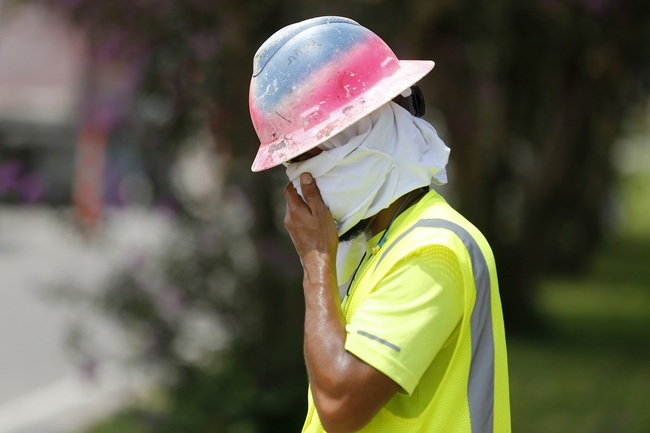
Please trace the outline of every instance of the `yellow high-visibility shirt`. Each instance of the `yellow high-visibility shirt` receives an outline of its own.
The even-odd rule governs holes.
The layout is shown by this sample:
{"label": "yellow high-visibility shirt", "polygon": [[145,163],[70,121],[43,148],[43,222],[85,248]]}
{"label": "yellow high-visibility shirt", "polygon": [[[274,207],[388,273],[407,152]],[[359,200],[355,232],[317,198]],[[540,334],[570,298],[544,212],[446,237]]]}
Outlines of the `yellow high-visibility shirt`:
{"label": "yellow high-visibility shirt", "polygon": [[[395,219],[389,230],[384,245],[374,254],[368,254],[356,273],[348,295],[342,303],[346,324],[346,350],[385,374],[402,388],[360,432],[385,433],[510,433],[511,427],[505,334],[494,258],[488,243],[479,230],[452,208],[435,191],[430,191],[426,196]],[[308,414],[302,432],[309,433],[324,432],[310,392]],[[368,241],[368,252],[372,250],[381,237],[382,232]]]}

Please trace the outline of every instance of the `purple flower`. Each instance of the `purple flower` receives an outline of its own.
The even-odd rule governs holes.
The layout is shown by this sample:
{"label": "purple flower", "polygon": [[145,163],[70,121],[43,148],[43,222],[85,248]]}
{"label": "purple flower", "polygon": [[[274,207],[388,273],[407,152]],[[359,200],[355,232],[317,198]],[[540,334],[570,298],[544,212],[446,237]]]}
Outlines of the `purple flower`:
{"label": "purple flower", "polygon": [[38,201],[42,198],[45,193],[46,188],[45,183],[41,175],[37,173],[30,173],[25,176],[21,179],[19,187],[21,196],[24,201],[28,203],[34,203]]}
{"label": "purple flower", "polygon": [[83,376],[84,377],[89,380],[96,380],[98,376],[99,362],[95,357],[91,356],[86,356],[80,366],[80,369]]}
{"label": "purple flower", "polygon": [[169,287],[155,297],[155,302],[160,315],[167,321],[175,321],[184,313],[187,307],[184,297],[178,288],[174,287]]}
{"label": "purple flower", "polygon": [[10,161],[0,165],[0,193],[4,193],[12,190],[18,185],[19,179],[22,169],[22,167],[20,163],[16,161]]}

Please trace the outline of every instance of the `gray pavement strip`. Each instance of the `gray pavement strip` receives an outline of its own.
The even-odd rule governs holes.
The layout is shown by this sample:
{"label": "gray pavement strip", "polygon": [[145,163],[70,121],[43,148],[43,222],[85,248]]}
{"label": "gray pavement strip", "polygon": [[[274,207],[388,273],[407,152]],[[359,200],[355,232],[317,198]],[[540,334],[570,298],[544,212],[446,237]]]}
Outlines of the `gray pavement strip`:
{"label": "gray pavement strip", "polygon": [[[61,284],[79,285],[86,290],[99,290],[104,280],[113,272],[126,264],[133,253],[148,254],[160,250],[173,232],[173,222],[158,214],[136,209],[113,211],[107,216],[104,234],[98,243],[88,243],[74,228],[70,210],[41,207],[23,207],[0,205],[0,341],[3,345],[0,351],[0,433],[68,433],[71,428],[113,409],[128,393],[135,392],[143,380],[134,381],[114,360],[104,360],[100,380],[91,383],[83,379],[72,363],[64,343],[71,321],[78,318],[70,308],[55,304],[46,296],[49,290]],[[99,328],[100,343],[120,346],[116,336],[96,317],[86,317],[90,325]]]}

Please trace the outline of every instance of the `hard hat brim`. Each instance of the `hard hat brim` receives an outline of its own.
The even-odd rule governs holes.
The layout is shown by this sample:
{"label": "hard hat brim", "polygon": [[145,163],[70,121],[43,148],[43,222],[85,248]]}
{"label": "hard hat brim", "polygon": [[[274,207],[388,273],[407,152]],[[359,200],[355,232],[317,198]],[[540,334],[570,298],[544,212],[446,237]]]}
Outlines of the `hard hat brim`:
{"label": "hard hat brim", "polygon": [[345,104],[329,116],[333,120],[317,127],[304,130],[289,136],[283,136],[259,149],[250,170],[257,172],[272,168],[294,158],[326,141],[346,128],[390,101],[406,89],[418,82],[432,70],[435,63],[429,60],[399,60],[400,68],[393,74],[376,83],[373,87],[357,97],[349,100],[349,104]]}

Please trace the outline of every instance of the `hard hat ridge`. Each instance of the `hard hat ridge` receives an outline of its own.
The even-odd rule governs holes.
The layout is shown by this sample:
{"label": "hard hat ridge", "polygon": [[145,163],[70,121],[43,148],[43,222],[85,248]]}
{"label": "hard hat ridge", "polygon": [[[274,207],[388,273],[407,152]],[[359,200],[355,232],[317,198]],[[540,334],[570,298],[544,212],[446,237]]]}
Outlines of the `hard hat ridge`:
{"label": "hard hat ridge", "polygon": [[345,23],[355,25],[359,25],[358,23],[348,18],[331,16],[323,16],[310,19],[289,25],[278,31],[267,40],[257,51],[254,57],[253,66],[253,78],[261,73],[264,67],[277,51],[292,38],[301,32],[317,25],[333,23]]}

